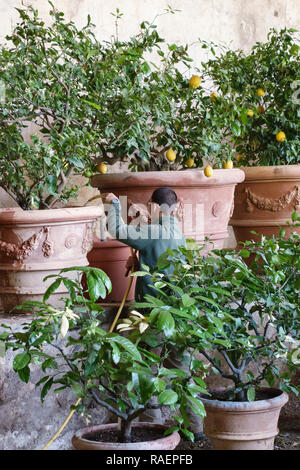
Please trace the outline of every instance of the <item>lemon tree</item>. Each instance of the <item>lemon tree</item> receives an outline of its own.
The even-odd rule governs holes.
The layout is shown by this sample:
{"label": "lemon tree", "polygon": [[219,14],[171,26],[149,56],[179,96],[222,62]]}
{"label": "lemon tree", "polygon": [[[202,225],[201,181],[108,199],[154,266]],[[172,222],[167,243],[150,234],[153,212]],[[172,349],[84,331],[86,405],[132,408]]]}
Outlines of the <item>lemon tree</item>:
{"label": "lemon tree", "polygon": [[211,48],[217,56],[203,64],[204,70],[203,74],[204,80],[209,79],[212,83],[213,90],[219,90],[218,109],[224,128],[224,137],[231,145],[236,154],[238,164],[242,166],[249,165],[273,165],[296,164],[300,162],[299,152],[300,130],[300,61],[299,34],[296,30],[284,28],[279,32],[273,29],[269,31],[266,42],[257,42],[248,53],[238,50],[232,50],[224,46],[218,48],[219,53],[215,53],[218,46],[203,42],[202,47]]}
{"label": "lemon tree", "polygon": [[[127,162],[131,171],[174,170],[203,167],[206,161],[215,164],[230,157],[231,150],[227,142],[223,142],[223,123],[218,111],[219,101],[216,93],[210,97],[203,86],[202,71],[193,64],[187,45],[168,44],[159,34],[155,25],[146,21],[141,23],[137,35],[121,42],[116,31],[109,42],[95,38],[93,23],[88,15],[86,27],[79,29],[50,3],[50,26],[40,19],[38,11],[32,7],[18,9],[20,19],[0,50],[0,82],[5,88],[5,99],[0,101],[0,185],[26,210],[32,208],[45,209],[53,207],[58,200],[65,204],[71,196],[76,198],[79,187],[73,183],[72,175],[83,175],[89,180],[96,172],[105,173],[115,162]],[[27,140],[25,129],[33,125],[37,131]],[[166,159],[166,153],[171,148],[177,158]],[[117,9],[115,15],[117,25],[123,15]]]}

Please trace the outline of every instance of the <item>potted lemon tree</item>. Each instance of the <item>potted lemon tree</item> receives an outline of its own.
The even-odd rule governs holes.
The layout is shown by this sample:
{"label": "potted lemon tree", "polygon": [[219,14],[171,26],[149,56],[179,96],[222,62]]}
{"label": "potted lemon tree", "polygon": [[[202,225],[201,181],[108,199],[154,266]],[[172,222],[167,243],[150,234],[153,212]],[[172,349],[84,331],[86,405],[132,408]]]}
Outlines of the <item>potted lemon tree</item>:
{"label": "potted lemon tree", "polygon": [[[73,175],[85,173],[90,164],[90,155],[96,152],[94,131],[95,117],[90,106],[84,101],[95,66],[92,57],[101,53],[91,29],[90,18],[85,28],[77,29],[74,23],[65,23],[62,13],[57,12],[52,5],[50,13],[53,20],[51,26],[46,26],[34,8],[18,9],[20,21],[0,49],[0,81],[4,91],[0,104],[0,186],[9,196],[8,208],[0,209],[0,253],[1,269],[0,294],[1,310],[7,311],[27,299],[42,299],[44,286],[42,280],[48,272],[57,273],[61,268],[74,266],[74,260],[83,266],[88,264],[86,256],[93,243],[93,229],[95,220],[104,214],[101,207],[64,207],[71,197],[76,197],[79,188],[72,180]],[[65,287],[61,287],[59,294],[66,291]]]}
{"label": "potted lemon tree", "polygon": [[[203,257],[201,249],[170,251],[162,255],[153,278],[156,296],[147,296],[146,302],[135,306],[141,311],[145,308],[152,309],[149,317],[153,327],[158,323],[158,312],[167,310],[175,323],[177,334],[185,338],[192,349],[199,352],[194,358],[195,363],[200,360],[207,360],[208,377],[204,380],[215,384],[209,388],[210,396],[201,397],[207,413],[204,422],[205,433],[211,438],[215,449],[246,450],[273,449],[274,438],[278,431],[277,426],[280,410],[287,401],[289,393],[299,394],[299,387],[293,384],[293,374],[299,366],[300,317],[299,294],[299,282],[300,266],[299,262],[300,238],[296,230],[299,225],[300,218],[293,212],[293,223],[288,227],[290,234],[288,238],[283,228],[278,237],[261,236],[259,241],[246,241],[241,251],[213,250],[213,256]],[[159,270],[172,266],[174,271],[167,280],[161,278]],[[249,265],[244,262],[251,257],[253,262]],[[198,376],[202,374],[203,368],[199,368]],[[222,387],[216,388],[216,381]]]}
{"label": "potted lemon tree", "polygon": [[[160,37],[155,24],[144,21],[140,26],[140,32],[135,38],[135,56],[141,51],[132,81],[131,91],[120,96],[118,112],[126,113],[126,128],[119,136],[118,140],[111,143],[108,129],[102,126],[101,139],[103,143],[101,149],[101,159],[108,165],[117,159],[128,162],[128,171],[124,173],[107,173],[108,166],[104,168],[106,174],[100,174],[92,177],[92,185],[104,192],[114,192],[120,195],[126,195],[132,203],[146,205],[154,189],[160,186],[169,186],[175,190],[183,204],[191,204],[193,213],[191,223],[186,223],[184,228],[185,234],[199,240],[205,239],[203,233],[212,237],[218,247],[222,246],[227,234],[227,225],[232,206],[233,194],[235,185],[243,180],[245,174],[239,169],[232,170],[231,148],[227,141],[222,142],[223,130],[214,102],[216,97],[208,95],[202,84],[201,72],[192,62],[188,46],[170,44]],[[128,57],[124,43],[118,40],[114,41],[114,53],[126,67],[130,67],[132,60],[132,47]],[[104,122],[109,111],[109,101],[105,109],[101,96],[95,91],[91,99],[92,105],[101,108]],[[196,226],[196,206],[204,205],[204,230]],[[142,44],[151,41],[152,50],[151,61],[143,54]],[[223,162],[227,169],[213,169],[210,163]],[[137,111],[141,111],[141,115],[137,116]]]}
{"label": "potted lemon tree", "polygon": [[[194,65],[189,53],[188,46],[167,43],[159,34],[155,24],[144,21],[140,26],[140,31],[134,38],[129,52],[126,47],[127,43],[116,39],[113,45],[113,52],[122,68],[122,80],[130,79],[130,90],[118,94],[117,113],[123,113],[127,125],[116,131],[117,122],[112,122],[111,126],[102,125],[99,131],[101,145],[99,158],[102,163],[99,174],[91,177],[91,184],[103,192],[112,192],[120,196],[127,196],[127,205],[124,201],[122,213],[124,220],[130,221],[136,216],[148,214],[147,204],[154,190],[160,186],[167,186],[174,189],[180,201],[184,234],[202,242],[208,235],[217,247],[221,248],[228,235],[227,228],[232,209],[234,189],[236,184],[243,180],[244,174],[240,169],[232,169],[231,146],[223,139],[223,129],[215,103],[216,96],[209,96],[202,84],[201,71]],[[101,259],[106,258],[108,265],[111,258],[110,252],[119,250],[129,254],[126,248],[116,241],[103,244],[98,240],[97,247],[90,255],[99,259],[96,265],[104,269]],[[112,106],[96,89],[89,99],[92,106],[98,109],[104,125]],[[111,278],[115,278],[115,273],[126,272],[124,255],[122,266],[110,263],[109,272]],[[123,172],[116,173],[109,169],[111,164],[117,161],[126,162],[129,168]],[[144,43],[151,45],[151,60],[143,47]],[[107,257],[97,250],[106,248],[111,250]],[[117,139],[110,139],[111,127]],[[116,292],[115,300],[120,299],[120,292]],[[121,253],[112,259],[123,259]],[[121,19],[121,14],[117,13],[116,21]]]}
{"label": "potted lemon tree", "polygon": [[[42,302],[30,301],[20,308],[30,309],[33,313],[32,319],[24,322],[21,330],[17,331],[2,323],[0,337],[7,348],[16,352],[13,362],[13,370],[24,383],[31,383],[31,363],[40,368],[41,376],[36,386],[41,388],[41,399],[43,403],[48,393],[52,389],[59,393],[66,389],[72,390],[75,398],[80,399],[74,406],[79,413],[88,413],[91,400],[98,406],[106,408],[115,418],[115,423],[101,424],[96,423],[76,432],[72,440],[75,449],[84,450],[173,450],[180,442],[179,428],[191,438],[191,433],[186,429],[188,422],[179,415],[192,406],[195,413],[203,416],[205,412],[202,402],[195,396],[201,392],[205,392],[205,386],[199,378],[200,385],[190,383],[193,373],[192,367],[188,373],[164,367],[164,360],[169,350],[169,339],[174,330],[170,324],[168,315],[161,315],[160,327],[165,333],[158,338],[152,330],[147,318],[133,310],[130,319],[121,320],[131,322],[135,329],[134,339],[129,339],[125,334],[106,330],[104,310],[96,302],[100,296],[104,298],[111,289],[111,282],[105,273],[97,268],[87,267],[74,267],[64,269],[57,275],[51,275],[52,283],[45,292]],[[145,410],[168,405],[173,413],[177,424],[172,428],[163,425],[136,421]],[[58,289],[61,282],[67,286],[69,296],[65,298],[61,308],[54,307],[48,300],[52,292]],[[161,352],[159,355],[152,352],[149,346],[158,346]],[[87,290],[83,289],[81,279],[83,273],[86,277]],[[76,272],[76,278],[70,275]]]}
{"label": "potted lemon tree", "polygon": [[[224,117],[224,135],[231,144],[235,152],[235,163],[245,171],[245,181],[237,186],[235,194],[235,208],[231,221],[237,240],[245,241],[251,237],[251,230],[271,235],[279,231],[278,225],[285,224],[293,211],[299,209],[299,180],[300,176],[299,157],[299,83],[300,57],[299,37],[295,29],[283,29],[279,31],[271,29],[265,42],[257,42],[248,53],[223,47],[214,59],[207,61],[204,65],[205,71],[204,75],[211,80],[213,88],[219,95],[217,103],[220,112]],[[204,48],[212,45],[203,44]],[[213,46],[215,54],[217,49]]]}

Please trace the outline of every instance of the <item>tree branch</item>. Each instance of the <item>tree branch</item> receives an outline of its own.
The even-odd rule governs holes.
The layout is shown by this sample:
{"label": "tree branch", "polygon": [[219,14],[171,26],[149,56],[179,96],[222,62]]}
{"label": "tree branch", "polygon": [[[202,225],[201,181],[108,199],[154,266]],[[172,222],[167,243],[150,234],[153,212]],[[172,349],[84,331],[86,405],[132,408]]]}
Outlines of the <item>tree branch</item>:
{"label": "tree branch", "polygon": [[92,396],[96,402],[98,404],[104,407],[109,411],[121,418],[121,419],[126,420],[128,419],[128,415],[124,413],[123,413],[118,410],[114,408],[110,405],[104,401],[99,398],[95,390],[91,388],[91,392]]}

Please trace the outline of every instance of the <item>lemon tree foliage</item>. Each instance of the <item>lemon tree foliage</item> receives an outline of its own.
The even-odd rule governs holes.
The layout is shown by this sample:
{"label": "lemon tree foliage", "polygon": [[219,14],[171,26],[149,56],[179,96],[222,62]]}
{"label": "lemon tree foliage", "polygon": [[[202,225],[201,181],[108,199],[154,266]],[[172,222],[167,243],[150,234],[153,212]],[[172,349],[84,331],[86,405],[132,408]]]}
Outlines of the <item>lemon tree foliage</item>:
{"label": "lemon tree foliage", "polygon": [[[160,314],[168,315],[170,324],[176,332],[177,344],[180,340],[201,355],[194,357],[194,366],[202,374],[203,360],[207,361],[209,375],[220,374],[228,385],[227,391],[223,399],[233,401],[253,400],[264,382],[271,387],[278,386],[285,391],[299,393],[299,389],[291,380],[292,373],[299,369],[300,361],[300,238],[294,228],[300,225],[300,218],[294,212],[290,236],[286,240],[284,228],[278,238],[262,236],[259,242],[249,241],[245,243],[241,250],[214,250],[210,256],[203,256],[201,249],[169,251],[162,255],[153,274],[155,296],[147,296],[147,303],[135,305],[141,312],[143,308],[150,309],[150,318],[159,331],[166,334],[164,329],[160,325]],[[173,271],[168,280],[162,279],[160,271],[172,267]]]}
{"label": "lemon tree foliage", "polygon": [[[190,380],[193,374],[192,366],[188,373],[178,369],[165,367],[164,362],[170,351],[170,341],[168,336],[157,337],[155,328],[152,330],[149,319],[138,312],[133,311],[129,318],[120,320],[119,327],[120,333],[110,332],[107,324],[106,313],[96,300],[104,298],[111,289],[110,279],[100,269],[88,267],[65,268],[57,275],[50,275],[45,280],[53,277],[53,282],[46,291],[42,302],[25,302],[22,307],[33,312],[33,320],[24,323],[19,331],[14,331],[5,324],[1,325],[0,340],[4,342],[7,350],[11,349],[16,352],[13,363],[13,369],[22,381],[28,383],[31,379],[31,366],[40,369],[41,377],[35,386],[40,387],[42,403],[51,389],[58,393],[70,388],[75,396],[82,399],[76,407],[76,411],[85,414],[92,398],[97,406],[104,407],[121,420],[120,442],[130,441],[132,421],[147,409],[169,406],[174,413],[178,424],[171,431],[180,429],[193,440],[193,434],[188,430],[189,420],[186,410],[190,407],[200,416],[204,416],[205,412],[202,402],[196,396],[201,392],[205,393],[205,383],[191,385]],[[51,294],[57,290],[62,283],[68,289],[69,297],[64,299],[64,308],[54,308],[49,301]],[[160,323],[162,330],[173,336],[172,324],[168,323],[168,318],[161,318]],[[122,334],[124,330],[135,330],[131,339]],[[151,352],[151,347],[157,347],[162,353]],[[85,277],[86,290],[82,286],[82,275]],[[74,272],[78,274],[77,279],[71,276]]]}
{"label": "lemon tree foliage", "polygon": [[[36,208],[51,208],[57,200],[65,202],[72,196],[76,196],[79,187],[70,182],[72,175],[83,174],[89,179],[97,170],[99,164],[110,165],[118,161],[127,161],[133,171],[145,170],[180,169],[189,158],[194,159],[194,166],[203,166],[203,158],[221,154],[228,145],[221,143],[222,132],[217,121],[210,112],[214,103],[206,96],[196,69],[192,65],[187,46],[168,44],[159,35],[155,25],[145,21],[140,26],[140,32],[123,42],[115,34],[110,41],[96,40],[90,16],[85,27],[79,29],[50,3],[52,22],[48,27],[40,18],[35,8],[18,9],[20,20],[0,50],[0,83],[5,86],[5,99],[0,101],[0,183],[16,200],[23,209]],[[176,153],[176,160],[169,161],[164,154],[171,148]],[[118,12],[116,19],[116,25],[122,16]],[[28,135],[29,124],[32,134]],[[192,75],[191,86],[189,80]]]}
{"label": "lemon tree foliage", "polygon": [[271,29],[266,42],[257,42],[248,54],[241,50],[232,50],[224,46],[219,48],[220,54],[215,53],[218,47],[207,43],[201,45],[205,48],[212,47],[216,57],[202,64],[204,69],[203,76],[212,82],[219,95],[216,102],[220,114],[223,118],[224,134],[231,143],[237,154],[243,155],[238,160],[239,166],[262,165],[275,165],[296,164],[300,162],[299,152],[300,134],[300,56],[299,35],[295,29],[283,29],[278,31]]}

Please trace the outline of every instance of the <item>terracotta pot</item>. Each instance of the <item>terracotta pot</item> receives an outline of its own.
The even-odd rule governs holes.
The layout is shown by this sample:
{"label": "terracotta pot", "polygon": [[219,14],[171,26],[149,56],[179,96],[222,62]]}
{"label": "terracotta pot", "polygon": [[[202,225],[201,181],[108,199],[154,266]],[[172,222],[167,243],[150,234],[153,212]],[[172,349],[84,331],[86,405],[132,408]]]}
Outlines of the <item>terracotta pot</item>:
{"label": "terracotta pot", "polygon": [[274,439],[279,431],[277,426],[281,408],[288,402],[288,396],[285,392],[275,389],[262,389],[269,392],[268,399],[251,402],[230,402],[206,399],[202,398],[207,415],[204,419],[204,431],[207,436],[211,438],[214,450],[273,450],[274,446]]}
{"label": "terracotta pot", "polygon": [[[117,429],[118,425],[117,423],[112,423],[110,424],[106,424],[95,426],[87,427],[76,432],[72,439],[72,443],[75,449],[80,450],[114,450],[118,451],[131,450],[174,450],[180,441],[180,435],[176,432],[156,440],[151,441],[127,443],[98,442],[86,438],[87,434],[92,434],[98,431],[113,430]],[[138,427],[146,429],[155,429],[165,431],[168,427],[160,424],[136,422],[138,423],[133,423],[133,427]]]}
{"label": "terracotta pot", "polygon": [[[129,247],[116,240],[107,239],[106,243],[97,238],[94,238],[93,249],[89,252],[87,257],[90,265],[101,269],[106,273],[112,282],[112,291],[105,299],[101,299],[101,302],[108,303],[120,303],[122,300],[126,291],[130,278],[125,276],[127,270],[126,263],[131,253]],[[127,298],[127,301],[133,301],[134,297],[136,278],[133,278],[132,285]]]}
{"label": "terracotta pot", "polygon": [[[103,215],[103,208],[90,206],[84,208],[80,207],[48,210],[42,210],[24,211],[18,208],[0,209],[0,309],[8,312],[14,307],[27,300],[41,300],[45,291],[53,279],[43,282],[44,277],[50,274],[55,274],[64,268],[75,266],[88,266],[87,254],[92,247],[93,239],[93,229],[96,219]],[[64,296],[68,291],[62,284],[56,294],[51,295],[50,302],[55,305],[59,305],[59,298]],[[22,313],[18,309],[15,313]]]}
{"label": "terracotta pot", "polygon": [[236,184],[244,181],[244,172],[238,169],[226,170],[215,170],[211,178],[204,177],[203,170],[194,169],[182,171],[168,171],[125,173],[120,173],[100,175],[95,175],[91,181],[93,187],[97,187],[102,192],[112,192],[119,196],[127,196],[127,206],[122,206],[122,213],[123,219],[128,221],[128,209],[131,204],[142,204],[145,208],[155,188],[167,186],[175,190],[184,208],[182,226],[183,232],[187,238],[192,238],[202,243],[207,236],[214,242],[214,248],[222,248],[224,241],[228,236],[227,227],[233,208],[233,197]]}
{"label": "terracotta pot", "polygon": [[[286,222],[291,220],[291,215],[294,210],[300,210],[300,165],[289,165],[285,166],[268,166],[243,168],[245,175],[245,181],[237,185],[235,192],[234,203],[234,211],[230,223],[233,227],[235,235],[237,241],[244,241],[252,239],[256,240],[260,238],[250,233],[253,230],[260,234],[269,235],[278,235],[281,226],[285,226]],[[288,228],[287,237],[291,231]],[[300,234],[300,227],[298,231]]]}

